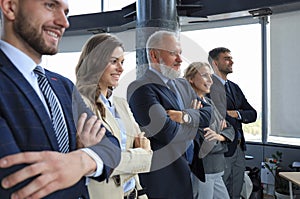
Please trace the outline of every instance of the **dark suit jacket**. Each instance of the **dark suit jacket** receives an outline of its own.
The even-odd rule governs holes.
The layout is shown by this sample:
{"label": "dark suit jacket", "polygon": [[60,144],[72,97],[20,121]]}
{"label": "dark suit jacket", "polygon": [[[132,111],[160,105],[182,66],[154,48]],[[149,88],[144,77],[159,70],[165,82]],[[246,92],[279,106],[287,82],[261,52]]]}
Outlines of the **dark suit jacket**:
{"label": "dark suit jacket", "polygon": [[[28,151],[59,151],[58,145],[52,125],[51,121],[43,104],[38,96],[32,87],[0,49],[0,88],[1,92],[0,97],[0,158],[12,154]],[[70,151],[76,150],[76,129],[75,125],[80,114],[84,112],[92,113],[86,107],[84,103],[75,90],[72,82],[64,77],[52,72],[46,70],[46,75],[60,102],[62,107],[68,128],[70,147]],[[100,156],[106,165],[102,176],[96,179],[101,180],[107,178],[111,171],[109,167],[113,168],[118,165],[120,158],[120,153],[115,153],[118,143],[117,139],[107,132],[107,137],[98,144],[89,148]],[[46,197],[50,199],[66,198],[89,198],[85,183],[85,178],[82,178],[80,181],[70,188],[56,192]],[[6,190],[0,187],[0,193],[1,199],[6,199],[10,198],[10,194],[26,184],[31,180],[26,181],[10,189]],[[0,169],[0,179],[24,167],[26,165],[19,165],[5,169]],[[115,145],[111,144],[112,141]]]}
{"label": "dark suit jacket", "polygon": [[[171,120],[166,114],[166,110],[181,110],[174,94],[165,84],[158,75],[148,69],[142,78],[135,81],[128,86],[127,97],[130,107],[137,122],[150,140],[153,152],[154,150],[151,168],[151,172],[139,175],[142,184],[146,189],[147,194],[149,198],[172,199],[192,199],[192,188],[190,178],[190,170],[189,165],[184,154],[189,144],[194,139],[199,127],[208,127],[210,118],[210,106],[203,102],[204,107],[200,110],[190,109],[192,99],[196,99],[197,97],[193,90],[185,79],[177,79],[175,83],[181,95],[184,105],[184,109],[191,116],[192,120],[191,125],[181,125]],[[202,161],[197,169],[204,175]]]}
{"label": "dark suit jacket", "polygon": [[241,120],[233,118],[226,114],[226,120],[232,125],[235,130],[235,139],[228,144],[228,152],[224,153],[227,158],[233,155],[236,149],[238,142],[238,130],[241,134],[241,144],[242,150],[246,150],[246,147],[244,135],[242,127],[242,123],[248,123],[255,122],[257,117],[257,112],[248,102],[242,91],[237,84],[229,80],[228,81],[233,97],[226,95],[226,90],[225,92],[224,86],[219,79],[213,75],[213,82],[211,89],[210,96],[216,105],[220,107],[224,106],[224,96],[226,96],[226,103],[227,110],[238,110],[242,118]]}

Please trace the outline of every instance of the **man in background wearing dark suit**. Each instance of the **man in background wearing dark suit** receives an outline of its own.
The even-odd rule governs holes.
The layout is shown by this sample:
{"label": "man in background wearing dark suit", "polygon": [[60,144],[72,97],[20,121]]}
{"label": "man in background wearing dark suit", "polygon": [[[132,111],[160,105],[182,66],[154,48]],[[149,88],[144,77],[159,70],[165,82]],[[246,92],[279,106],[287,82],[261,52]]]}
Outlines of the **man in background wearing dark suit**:
{"label": "man in background wearing dark suit", "polygon": [[243,184],[245,165],[245,156],[244,152],[246,149],[246,145],[242,127],[242,123],[248,123],[255,122],[257,117],[257,112],[248,102],[239,86],[233,82],[227,79],[227,75],[233,72],[232,68],[233,62],[230,49],[219,47],[214,49],[209,52],[209,61],[214,70],[213,81],[214,83],[211,87],[210,96],[222,114],[226,114],[226,120],[235,128],[235,138],[232,142],[228,143],[228,151],[225,155],[225,161],[226,161],[224,174],[223,178],[231,198],[234,199],[239,199]]}
{"label": "man in background wearing dark suit", "polygon": [[[68,5],[67,0],[0,0],[2,22],[0,46],[0,172],[1,183],[0,188],[0,199],[16,198],[21,199],[25,198],[70,199],[89,198],[86,186],[86,177],[90,176],[100,181],[108,178],[112,168],[116,167],[120,160],[120,152],[117,139],[101,126],[101,122],[94,116],[86,118],[91,113],[83,102],[71,81],[62,76],[39,67],[39,74],[34,69],[41,63],[42,55],[53,55],[57,53],[59,41],[69,24],[67,17],[68,11]],[[76,144],[76,133],[84,133],[87,138],[94,136],[99,141],[96,145],[78,150]],[[75,124],[79,119],[77,131]],[[40,83],[41,78],[44,84]]]}
{"label": "man in background wearing dark suit", "polygon": [[[197,175],[201,180],[205,179],[202,162],[199,158],[192,161],[191,144],[198,132],[198,128],[208,127],[210,120],[210,106],[204,102],[195,100],[197,96],[186,80],[182,78],[178,78],[180,74],[181,58],[181,47],[178,39],[175,33],[161,30],[156,32],[150,36],[146,44],[149,67],[143,76],[129,85],[127,93],[127,99],[134,116],[137,122],[150,140],[153,152],[153,156],[150,173],[140,174],[140,179],[142,184],[145,188],[149,199],[193,199],[191,180],[191,171],[189,165],[199,163],[194,167],[198,173]],[[195,148],[199,149],[199,143],[195,143]],[[197,103],[193,108],[191,105],[193,101]],[[196,151],[194,157],[199,157]],[[201,102],[203,107],[200,108]]]}

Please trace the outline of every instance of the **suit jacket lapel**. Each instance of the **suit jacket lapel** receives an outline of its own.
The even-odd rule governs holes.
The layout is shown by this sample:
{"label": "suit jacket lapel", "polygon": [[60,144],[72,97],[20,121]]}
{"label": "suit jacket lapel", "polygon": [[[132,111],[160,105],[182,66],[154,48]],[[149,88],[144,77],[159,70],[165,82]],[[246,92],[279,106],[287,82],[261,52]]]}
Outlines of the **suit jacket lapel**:
{"label": "suit jacket lapel", "polygon": [[[1,69],[6,76],[10,78],[13,83],[18,87],[21,93],[23,93],[25,99],[23,100],[27,100],[30,105],[32,109],[35,109],[36,114],[39,116],[41,124],[44,126],[44,129],[49,139],[52,146],[55,150],[59,150],[58,145],[53,128],[52,123],[46,110],[45,111],[44,106],[42,102],[32,87],[23,76],[16,68],[7,58],[0,49],[1,67]],[[34,108],[39,107],[39,109]]]}

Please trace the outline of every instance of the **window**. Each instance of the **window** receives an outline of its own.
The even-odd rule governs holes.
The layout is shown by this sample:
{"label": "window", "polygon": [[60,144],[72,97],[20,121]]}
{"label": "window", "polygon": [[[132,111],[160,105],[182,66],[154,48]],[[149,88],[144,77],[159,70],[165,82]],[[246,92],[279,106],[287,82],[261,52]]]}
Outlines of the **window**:
{"label": "window", "polygon": [[70,11],[69,16],[76,15],[84,14],[93,13],[101,12],[102,8],[101,7],[101,0],[88,0],[88,2],[85,0],[69,0],[68,3],[69,3],[69,7]]}
{"label": "window", "polygon": [[104,0],[104,11],[107,11],[120,10],[124,7],[133,3],[137,1],[135,0]]}
{"label": "window", "polygon": [[[105,11],[121,10],[122,8],[135,2],[137,1],[135,0],[88,0],[88,2],[85,0],[71,0],[67,1],[69,2],[70,11],[69,16],[76,15],[84,14],[95,13]],[[102,6],[102,2],[103,4],[103,9]]]}
{"label": "window", "polygon": [[183,55],[187,63],[195,61],[203,61],[207,62],[208,52],[215,47],[225,47],[231,50],[231,54],[234,62],[233,67],[233,73],[228,75],[228,78],[239,85],[246,97],[248,101],[256,110],[258,116],[256,122],[244,125],[243,128],[245,135],[245,139],[248,141],[256,141],[261,142],[261,137],[262,133],[261,129],[262,97],[262,76],[261,53],[261,31],[260,24],[251,24],[249,25],[244,25],[198,30],[182,32],[182,35],[188,38],[181,37],[181,40],[189,40],[194,42],[183,42]]}

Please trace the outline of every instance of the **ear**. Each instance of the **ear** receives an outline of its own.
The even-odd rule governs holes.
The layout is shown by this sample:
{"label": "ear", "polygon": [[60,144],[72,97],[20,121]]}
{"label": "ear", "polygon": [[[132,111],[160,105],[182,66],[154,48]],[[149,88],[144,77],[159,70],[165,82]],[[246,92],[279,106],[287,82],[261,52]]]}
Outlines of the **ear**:
{"label": "ear", "polygon": [[153,63],[157,63],[158,61],[158,57],[155,50],[150,50],[150,56],[152,60]]}
{"label": "ear", "polygon": [[218,66],[217,61],[215,60],[213,60],[213,66]]}
{"label": "ear", "polygon": [[0,0],[0,6],[4,17],[10,20],[14,20],[15,18],[15,13],[17,9],[17,2],[13,0]]}

